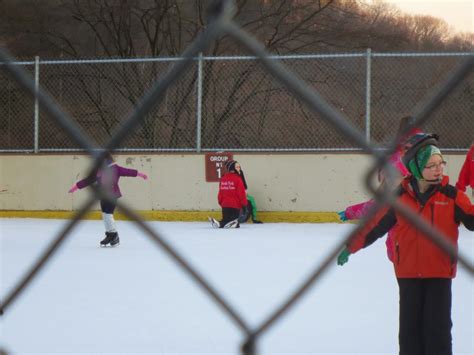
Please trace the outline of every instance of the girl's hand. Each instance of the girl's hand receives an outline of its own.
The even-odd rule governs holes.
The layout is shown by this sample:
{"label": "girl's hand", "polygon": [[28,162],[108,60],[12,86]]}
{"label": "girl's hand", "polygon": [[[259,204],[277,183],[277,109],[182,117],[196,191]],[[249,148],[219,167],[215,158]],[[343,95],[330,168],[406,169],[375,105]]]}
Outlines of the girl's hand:
{"label": "girl's hand", "polygon": [[143,178],[141,179],[147,180],[148,178],[148,176],[146,174],[139,172],[138,171],[137,176]]}
{"label": "girl's hand", "polygon": [[68,191],[68,193],[73,193],[78,190],[78,188],[76,184],[74,184]]}

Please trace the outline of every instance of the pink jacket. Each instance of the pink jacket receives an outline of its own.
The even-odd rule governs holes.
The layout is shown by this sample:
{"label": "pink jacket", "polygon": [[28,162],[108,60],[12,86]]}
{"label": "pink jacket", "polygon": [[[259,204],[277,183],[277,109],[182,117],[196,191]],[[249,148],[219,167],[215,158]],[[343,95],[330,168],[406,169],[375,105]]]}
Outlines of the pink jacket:
{"label": "pink jacket", "polygon": [[[109,166],[112,172],[112,192],[115,197],[119,199],[122,195],[118,184],[120,177],[137,177],[138,171],[134,169],[130,169],[120,166],[114,162],[110,162]],[[96,182],[101,183],[102,172],[99,170],[95,178],[86,178],[77,182],[76,186],[80,189],[82,189]]]}
{"label": "pink jacket", "polygon": [[375,200],[371,199],[370,200],[357,204],[352,205],[347,207],[345,211],[345,215],[348,220],[360,219],[364,217],[369,209],[375,204]]}

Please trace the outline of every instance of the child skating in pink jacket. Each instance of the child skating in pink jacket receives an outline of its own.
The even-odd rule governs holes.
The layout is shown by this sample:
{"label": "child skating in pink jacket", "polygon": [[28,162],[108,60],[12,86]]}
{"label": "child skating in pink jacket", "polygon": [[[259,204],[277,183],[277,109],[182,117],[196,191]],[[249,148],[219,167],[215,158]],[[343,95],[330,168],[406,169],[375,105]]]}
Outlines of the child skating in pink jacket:
{"label": "child skating in pink jacket", "polygon": [[103,247],[112,246],[110,247],[118,246],[120,241],[117,230],[113,214],[116,207],[117,199],[122,196],[119,186],[119,181],[120,177],[139,177],[145,180],[148,179],[147,175],[134,169],[130,169],[117,165],[111,154],[107,152],[105,163],[107,167],[98,171],[96,176],[86,178],[77,182],[69,189],[68,193],[73,193],[90,185],[96,183],[100,185],[107,185],[111,188],[112,198],[105,200],[100,199],[100,205],[105,228],[105,238],[100,241],[100,246]]}

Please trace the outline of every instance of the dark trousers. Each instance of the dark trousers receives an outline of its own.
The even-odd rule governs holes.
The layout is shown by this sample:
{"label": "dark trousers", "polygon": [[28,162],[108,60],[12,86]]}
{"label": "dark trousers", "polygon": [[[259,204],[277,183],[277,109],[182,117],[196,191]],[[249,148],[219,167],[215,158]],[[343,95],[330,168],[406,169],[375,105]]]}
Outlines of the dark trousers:
{"label": "dark trousers", "polygon": [[109,214],[113,214],[116,206],[116,198],[115,200],[109,201],[104,200],[100,200],[101,211],[104,213]]}
{"label": "dark trousers", "polygon": [[400,355],[452,355],[452,343],[451,330],[452,326],[451,315],[451,301],[452,297],[451,288],[451,279],[440,278],[424,279],[403,279],[398,279],[400,299],[399,302],[400,311],[399,318],[399,337]]}
{"label": "dark trousers", "polygon": [[240,214],[240,209],[232,208],[228,208],[224,207],[223,209],[222,207],[222,219],[220,222],[220,228],[222,228],[229,222],[238,219]]}

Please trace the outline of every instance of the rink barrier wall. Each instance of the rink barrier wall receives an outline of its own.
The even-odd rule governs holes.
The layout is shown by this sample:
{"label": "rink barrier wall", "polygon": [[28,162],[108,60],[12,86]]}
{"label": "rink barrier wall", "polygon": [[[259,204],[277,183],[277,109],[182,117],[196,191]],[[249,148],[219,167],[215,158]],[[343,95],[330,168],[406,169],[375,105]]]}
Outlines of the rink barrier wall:
{"label": "rink barrier wall", "polygon": [[[336,223],[340,222],[337,213],[333,212],[262,212],[258,214],[258,219],[264,222],[277,223],[281,222],[285,223]],[[221,219],[221,213],[214,211],[136,211],[144,220],[151,221],[197,221],[207,222],[209,216],[217,219]],[[0,218],[28,218],[51,219],[70,219],[74,216],[74,211],[28,211],[0,210]],[[82,219],[89,220],[101,220],[102,216],[100,211],[91,211]],[[116,220],[130,220],[127,216],[117,211],[114,215]]]}
{"label": "rink barrier wall", "polygon": [[[248,193],[254,196],[259,211],[258,218],[270,222],[329,222],[338,221],[334,212],[342,210],[349,205],[370,199],[363,184],[365,173],[373,162],[368,154],[342,153],[326,154],[303,153],[299,154],[291,153],[269,154],[244,153],[234,154],[234,159],[240,162],[243,167],[249,187]],[[123,196],[121,201],[141,213],[148,220],[205,221],[208,215],[220,218],[220,208],[217,202],[218,182],[206,182],[205,154],[190,153],[186,154],[119,154],[115,157],[119,165],[146,173],[150,178],[145,181],[139,178],[121,178],[120,185]],[[0,217],[70,218],[73,211],[78,210],[90,195],[91,189],[80,190],[71,195],[67,192],[75,182],[86,176],[92,160],[85,154],[9,154],[0,156]],[[446,171],[454,185],[466,155],[457,153],[443,155],[448,163]],[[100,213],[91,213],[89,218],[100,218]],[[97,202],[92,210],[100,210]]]}

